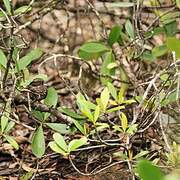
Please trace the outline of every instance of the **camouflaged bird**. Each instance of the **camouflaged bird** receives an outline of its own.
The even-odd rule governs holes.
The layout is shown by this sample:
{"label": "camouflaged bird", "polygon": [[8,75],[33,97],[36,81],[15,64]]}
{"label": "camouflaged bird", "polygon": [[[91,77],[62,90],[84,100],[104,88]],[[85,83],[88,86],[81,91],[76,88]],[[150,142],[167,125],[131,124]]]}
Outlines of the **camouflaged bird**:
{"label": "camouflaged bird", "polygon": [[28,90],[29,94],[30,100],[34,102],[37,101],[41,101],[41,100],[46,98],[47,94],[47,86],[45,85],[43,80],[39,79],[36,79],[32,81],[26,88]]}

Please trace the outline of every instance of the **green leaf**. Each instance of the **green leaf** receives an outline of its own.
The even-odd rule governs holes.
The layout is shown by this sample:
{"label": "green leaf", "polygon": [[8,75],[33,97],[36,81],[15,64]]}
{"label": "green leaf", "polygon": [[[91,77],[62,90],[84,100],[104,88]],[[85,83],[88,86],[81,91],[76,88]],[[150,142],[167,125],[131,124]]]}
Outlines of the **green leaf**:
{"label": "green leaf", "polygon": [[114,100],[118,101],[117,91],[113,84],[108,82],[108,84],[107,84],[110,94],[113,96]]}
{"label": "green leaf", "polygon": [[87,103],[87,102],[84,97],[81,93],[78,93],[76,96],[77,100],[77,104],[79,108],[83,115],[90,119],[92,122],[93,120],[93,116],[91,112],[91,105],[93,104],[89,103],[91,104]]}
{"label": "green leaf", "polygon": [[111,46],[120,39],[122,40],[121,33],[122,33],[122,29],[121,26],[117,25],[112,28],[108,38],[108,44]]}
{"label": "green leaf", "polygon": [[68,108],[60,108],[62,107],[58,108],[59,111],[75,119],[85,119],[85,117],[76,113],[77,112],[72,111]]}
{"label": "green leaf", "polygon": [[101,123],[97,122],[96,125],[96,130],[94,129],[90,131],[89,135],[92,135],[97,133],[97,131],[100,132],[104,131],[104,130],[109,128],[109,125],[106,123]]}
{"label": "green leaf", "polygon": [[94,113],[94,121],[93,119],[94,125],[98,119],[100,115],[100,107],[101,106],[97,105]]}
{"label": "green leaf", "polygon": [[41,158],[45,152],[45,142],[43,130],[42,125],[38,127],[38,128],[33,135],[32,142],[32,146],[31,144],[32,148],[32,151],[35,156],[39,158]]}
{"label": "green leaf", "polygon": [[165,32],[167,36],[174,36],[176,34],[177,30],[177,22],[175,21],[172,22],[164,25]]}
{"label": "green leaf", "polygon": [[6,134],[8,132],[14,127],[15,123],[16,122],[10,121],[7,125],[4,131]]}
{"label": "green leaf", "polygon": [[180,9],[180,0],[176,0],[176,4],[179,9]]}
{"label": "green leaf", "polygon": [[34,173],[31,171],[29,172],[28,172],[24,174],[20,177],[20,180],[30,180]]}
{"label": "green leaf", "polygon": [[[180,99],[180,91],[178,90],[175,91],[169,94],[166,98],[167,99],[165,99],[161,102],[161,106],[164,107],[167,105],[177,101],[179,99]],[[179,91],[179,94],[176,93],[178,93]]]}
{"label": "green leaf", "polygon": [[5,70],[6,69],[7,59],[3,51],[0,49],[0,67],[3,66],[1,67]]}
{"label": "green leaf", "polygon": [[45,113],[37,110],[33,110],[32,113],[33,116],[37,119],[42,122],[44,121],[44,117]]}
{"label": "green leaf", "polygon": [[66,153],[68,148],[63,136],[62,135],[58,133],[54,133],[53,136],[53,138],[58,146],[64,151],[65,151]]}
{"label": "green leaf", "polygon": [[9,117],[8,113],[5,113],[5,114],[1,116],[1,132],[3,133],[8,123],[8,118],[9,120],[8,115]]}
{"label": "green leaf", "polygon": [[11,7],[10,0],[3,0],[5,7],[9,15],[13,15],[11,13]]}
{"label": "green leaf", "polygon": [[120,117],[121,121],[121,125],[124,132],[125,132],[128,127],[128,121],[126,115],[122,112],[121,111]]}
{"label": "green leaf", "polygon": [[165,74],[160,75],[160,79],[165,82],[167,82],[163,85],[167,86],[171,86],[169,85],[171,84],[169,80],[168,80],[170,76],[168,73],[163,73]]}
{"label": "green leaf", "polygon": [[60,154],[64,156],[67,156],[69,154],[67,153],[59,147],[55,141],[52,142],[49,142],[49,145],[51,149],[55,152]]}
{"label": "green leaf", "polygon": [[177,20],[175,19],[178,18],[180,16],[180,12],[178,11],[173,11],[171,12],[170,12],[160,17],[160,19],[163,24],[167,24],[172,22]]}
{"label": "green leaf", "polygon": [[96,123],[97,131],[101,131],[105,129],[109,128],[109,124],[105,123],[96,122],[98,123]]}
{"label": "green leaf", "polygon": [[114,125],[113,128],[115,131],[123,132],[122,128],[120,126],[116,125]]}
{"label": "green leaf", "polygon": [[48,90],[46,98],[44,99],[44,103],[50,107],[54,107],[55,108],[57,104],[58,100],[58,95],[56,90],[52,87],[48,88]]}
{"label": "green leaf", "polygon": [[95,110],[96,106],[95,104],[89,101],[86,101],[84,102],[89,109]]}
{"label": "green leaf", "polygon": [[118,107],[111,108],[106,111],[108,113],[110,113],[118,111],[122,109],[125,109],[125,106],[116,106]]}
{"label": "green leaf", "polygon": [[83,137],[79,139],[75,139],[70,142],[68,146],[68,151],[69,153],[76,150],[78,148],[86,144],[87,144],[87,138],[85,137]]}
{"label": "green leaf", "polygon": [[153,165],[152,164],[152,163],[146,160],[143,160],[139,162],[137,166],[137,170],[140,177],[144,180],[162,180],[164,179],[164,175],[163,174],[159,168]]}
{"label": "green leaf", "polygon": [[89,108],[84,104],[86,103],[82,104],[81,103],[81,108],[80,109],[83,115],[90,119],[92,121],[93,121],[93,117],[92,113]]}
{"label": "green leaf", "polygon": [[37,48],[37,49],[30,50],[32,51],[30,52],[20,59],[16,64],[16,71],[20,71],[25,69],[30,63],[37,59],[41,57],[43,53],[41,49]]}
{"label": "green leaf", "polygon": [[72,120],[72,121],[76,127],[81,133],[85,135],[86,133],[84,128],[83,127],[77,120],[73,119]]}
{"label": "green leaf", "polygon": [[31,8],[30,6],[22,6],[18,8],[14,11],[14,13],[15,15],[23,13],[28,12],[32,9]]}
{"label": "green leaf", "polygon": [[162,56],[166,54],[168,50],[166,45],[159,45],[161,46],[157,46],[152,49],[152,54],[154,57],[158,57]]}
{"label": "green leaf", "polygon": [[142,53],[144,54],[141,55],[141,59],[144,61],[149,62],[147,63],[152,63],[156,58],[150,51],[146,51]]}
{"label": "green leaf", "polygon": [[134,103],[138,103],[133,99],[128,99],[130,100],[124,100],[123,103],[125,103],[127,105]]}
{"label": "green leaf", "polygon": [[90,42],[86,43],[80,47],[79,52],[78,52],[80,57],[83,59],[87,60],[91,60],[99,58],[102,54],[109,51],[109,49],[107,47],[100,43],[94,42]]}
{"label": "green leaf", "polygon": [[126,31],[131,38],[134,39],[134,32],[133,27],[130,21],[131,20],[127,20],[125,24],[125,27]]}
{"label": "green leaf", "polygon": [[134,156],[133,159],[137,160],[138,159],[148,154],[150,152],[148,151],[141,151],[141,152]]}
{"label": "green leaf", "polygon": [[103,107],[103,111],[105,112],[107,107],[110,96],[109,95],[109,91],[107,87],[105,87],[100,96],[100,99],[102,103]]}
{"label": "green leaf", "polygon": [[118,63],[116,62],[111,62],[113,63],[109,63],[107,66],[108,69],[112,69],[118,67]]}
{"label": "green leaf", "polygon": [[77,119],[72,119],[72,121],[76,127],[81,133],[85,135],[86,133],[85,129],[84,128],[79,122],[80,121],[75,120]]}
{"label": "green leaf", "polygon": [[[108,52],[104,55],[103,60],[103,62],[100,69],[100,74],[103,75],[111,76],[115,75],[115,68],[113,68],[109,69],[108,66],[109,64],[115,62],[115,58],[112,52]],[[107,77],[101,77],[101,82],[105,85],[109,82],[113,81],[109,78]]]}
{"label": "green leaf", "polygon": [[179,51],[180,44],[180,40],[175,38],[176,37],[168,37],[167,40],[166,44],[167,42],[167,48],[168,46],[169,50],[174,51],[176,53],[176,57],[179,58],[180,58],[180,49]]}
{"label": "green leaf", "polygon": [[13,146],[17,151],[19,148],[19,146],[12,136],[6,135],[4,135],[5,138],[11,146]]}
{"label": "green leaf", "polygon": [[67,128],[68,126],[66,124],[56,123],[44,123],[51,128],[53,130],[58,132],[59,133],[63,134],[70,133],[69,129],[68,131]]}

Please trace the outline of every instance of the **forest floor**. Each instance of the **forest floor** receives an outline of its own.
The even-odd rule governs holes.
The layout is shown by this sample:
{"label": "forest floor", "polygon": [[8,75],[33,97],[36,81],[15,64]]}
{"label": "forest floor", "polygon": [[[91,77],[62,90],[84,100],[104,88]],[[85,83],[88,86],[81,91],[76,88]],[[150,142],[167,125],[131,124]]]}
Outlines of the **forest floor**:
{"label": "forest floor", "polygon": [[[43,127],[46,145],[46,152],[41,158],[37,158],[32,152],[31,143],[32,137],[39,123],[31,113],[26,105],[12,104],[13,111],[12,115],[15,119],[16,124],[11,133],[19,145],[19,149],[15,151],[12,146],[7,143],[2,141],[0,148],[0,179],[20,180],[33,179],[63,179],[86,180],[126,180],[136,179],[137,177],[133,170],[137,161],[134,157],[141,152],[147,152],[146,157],[161,167],[164,172],[169,173],[175,168],[167,164],[167,160],[166,153],[169,153],[169,145],[172,151],[172,142],[180,143],[180,123],[179,100],[166,107],[153,111],[153,107],[149,107],[144,108],[140,102],[136,102],[131,105],[127,105],[126,109],[122,112],[126,114],[130,125],[136,115],[138,128],[133,135],[128,136],[111,128],[112,124],[117,122],[118,114],[110,116],[103,116],[102,123],[109,123],[110,127],[100,130],[99,135],[100,139],[94,135],[89,135],[89,145],[83,150],[72,152],[71,157],[72,163],[68,158],[53,152],[47,145],[52,139],[54,131],[47,127]],[[122,8],[117,8],[109,6],[115,1],[107,1],[106,4],[99,0],[90,1],[86,0],[72,0],[59,2],[55,1],[43,1],[39,0],[32,5],[32,11],[16,19],[18,33],[24,38],[28,48],[23,48],[22,55],[29,51],[30,48],[41,48],[43,51],[43,56],[38,60],[34,62],[30,65],[29,71],[32,75],[43,74],[47,75],[46,87],[54,87],[58,95],[58,100],[57,107],[65,107],[79,113],[76,101],[76,95],[79,91],[87,95],[91,101],[95,103],[97,97],[99,97],[104,87],[99,76],[99,72],[102,62],[101,60],[85,63],[78,59],[78,50],[86,41],[107,41],[107,36],[114,25],[120,24],[123,26],[127,19],[136,22],[134,16],[139,15],[138,23],[139,28],[137,34],[142,36],[141,31],[147,29],[156,18],[154,10],[142,7],[148,6],[141,4],[139,10],[140,12],[134,15],[134,11],[132,7]],[[147,98],[158,97],[159,89],[163,88],[167,91],[172,91],[163,85],[159,78],[156,82],[156,75],[164,69],[167,70],[171,63],[171,56],[167,55],[157,58],[154,62],[144,61],[134,57],[129,53],[130,58],[128,62],[130,70],[137,82],[130,84],[126,94],[126,99],[131,99],[137,95],[142,96],[146,94]],[[165,39],[164,35],[160,34],[154,36],[141,44],[146,45],[151,49],[164,43]],[[70,133],[65,133],[66,141],[83,136],[80,132],[75,130]],[[126,44],[128,49],[132,48],[132,51],[140,53],[144,47],[132,43],[131,45]],[[119,72],[117,72],[113,81],[114,85],[118,90],[121,86],[121,80]],[[29,2],[22,0],[14,1],[14,8],[20,7],[23,4],[27,5]],[[57,117],[53,115],[46,120],[49,122],[64,123]],[[169,10],[173,7],[170,1],[165,2],[161,5],[168,7],[164,10]],[[179,24],[179,16],[176,20],[177,24],[177,39],[180,37]],[[93,125],[86,122],[87,131],[91,132]],[[128,160],[120,155],[114,156],[120,152],[125,154],[132,160]],[[23,27],[27,21],[31,21],[30,25]],[[66,124],[65,127],[68,128],[73,125]],[[120,146],[111,144],[118,142]],[[87,64],[90,64],[91,70]],[[177,86],[176,82],[173,87]]]}

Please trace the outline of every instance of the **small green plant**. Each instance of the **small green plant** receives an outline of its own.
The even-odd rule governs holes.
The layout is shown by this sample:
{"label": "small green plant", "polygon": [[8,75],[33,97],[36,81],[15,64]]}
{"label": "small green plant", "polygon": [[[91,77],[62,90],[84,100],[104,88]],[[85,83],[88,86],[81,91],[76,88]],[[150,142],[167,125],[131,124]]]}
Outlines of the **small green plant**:
{"label": "small green plant", "polygon": [[12,147],[14,147],[17,151],[19,148],[19,146],[13,137],[9,135],[10,131],[11,131],[15,124],[15,122],[11,121],[9,121],[9,113],[11,109],[10,104],[8,103],[6,104],[6,108],[5,110],[1,116],[0,121],[0,137],[2,140],[3,143],[5,139]]}
{"label": "small green plant", "polygon": [[79,139],[74,139],[67,144],[62,135],[58,133],[54,133],[56,134],[53,134],[53,137],[54,141],[51,141],[49,144],[50,148],[55,152],[60,154],[64,156],[69,156],[71,152],[75,151],[80,147],[87,144],[87,138],[85,137],[83,137]]}
{"label": "small green plant", "polygon": [[166,153],[166,154],[168,161],[169,165],[173,166],[175,168],[180,168],[180,145],[175,143],[176,142],[173,142],[172,149],[172,151],[168,153]]}

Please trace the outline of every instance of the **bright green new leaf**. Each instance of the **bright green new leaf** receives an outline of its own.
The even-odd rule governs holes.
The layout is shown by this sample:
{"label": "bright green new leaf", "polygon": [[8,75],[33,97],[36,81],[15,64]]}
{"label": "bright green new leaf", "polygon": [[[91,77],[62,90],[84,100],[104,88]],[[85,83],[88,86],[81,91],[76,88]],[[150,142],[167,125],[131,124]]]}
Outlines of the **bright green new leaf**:
{"label": "bright green new leaf", "polygon": [[[103,62],[101,66],[100,71],[101,75],[111,76],[115,75],[115,68],[113,68],[109,69],[108,66],[109,64],[115,62],[115,58],[112,52],[107,52],[103,57]],[[112,81],[113,80],[107,77],[101,77],[101,82],[105,85],[107,85],[107,83]]]}
{"label": "bright green new leaf", "polygon": [[96,123],[97,131],[99,131],[109,128],[109,124],[107,123],[102,123],[98,122]]}
{"label": "bright green new leaf", "polygon": [[127,128],[126,133],[131,134],[129,135],[133,135],[137,130],[137,126],[139,125],[135,124],[131,124],[133,125],[129,125],[128,130]]}
{"label": "bright green new leaf", "polygon": [[6,134],[8,132],[14,127],[15,123],[16,122],[10,121],[7,125],[4,131]]}
{"label": "bright green new leaf", "polygon": [[103,44],[96,42],[89,42],[87,43],[86,43],[80,47],[79,51],[79,55],[82,59],[87,60],[91,60],[99,58],[102,54],[109,51],[109,49],[105,46]]}
{"label": "bright green new leaf", "polygon": [[90,119],[92,122],[93,120],[93,116],[91,112],[92,104],[93,103],[86,103],[89,102],[85,100],[84,96],[80,93],[79,92],[76,96],[77,100],[77,104],[79,108],[83,115]]}
{"label": "bright green new leaf", "polygon": [[75,139],[70,142],[68,146],[68,151],[69,153],[76,150],[78,148],[86,144],[87,144],[87,138],[85,137],[83,137],[79,139]]}
{"label": "bright green new leaf", "polygon": [[3,133],[8,123],[8,118],[9,120],[8,116],[9,116],[6,112],[5,114],[1,116],[1,132]]}
{"label": "bright green new leaf", "polygon": [[58,146],[64,151],[65,151],[66,153],[68,148],[63,136],[62,135],[58,133],[54,133],[53,136],[53,138]]}
{"label": "bright green new leaf", "polygon": [[108,38],[108,44],[111,46],[120,39],[122,40],[121,36],[122,30],[121,26],[117,25],[112,28]]}
{"label": "bright green new leaf", "polygon": [[0,49],[0,68],[2,65],[3,69],[6,69],[7,59],[3,51]]}
{"label": "bright green new leaf", "polygon": [[5,138],[11,146],[13,146],[17,151],[19,148],[19,146],[12,136],[6,135],[4,135]]}
{"label": "bright green new leaf", "polygon": [[162,180],[164,179],[164,175],[161,171],[160,168],[157,167],[153,165],[152,164],[151,162],[146,160],[143,160],[139,162],[137,166],[137,170],[140,177],[144,180]]}
{"label": "bright green new leaf", "polygon": [[123,132],[123,131],[120,126],[116,125],[114,125],[113,128],[115,131]]}
{"label": "bright green new leaf", "polygon": [[175,38],[176,37],[168,37],[167,40],[166,44],[167,42],[167,48],[168,46],[169,50],[174,51],[176,53],[176,57],[179,58],[180,58],[180,49],[179,51],[180,44],[180,40]]}
{"label": "bright green new leaf", "polygon": [[111,108],[106,111],[108,113],[110,113],[118,111],[122,109],[125,109],[125,106],[119,106]]}
{"label": "bright green new leaf", "polygon": [[11,15],[11,7],[10,0],[3,0],[5,7],[9,15]]}
{"label": "bright green new leaf", "polygon": [[49,88],[48,89],[48,90],[46,98],[44,100],[45,104],[49,106],[50,107],[56,107],[58,100],[58,95],[56,90],[52,87],[51,87]]}
{"label": "bright green new leaf", "polygon": [[117,92],[117,91],[113,84],[108,82],[108,84],[107,84],[110,94],[113,96],[114,100],[118,101]]}
{"label": "bright green new leaf", "polygon": [[130,37],[130,38],[134,39],[134,35],[135,37],[133,27],[130,21],[131,20],[127,20],[125,24],[125,27],[126,31]]}
{"label": "bright green new leaf", "polygon": [[31,8],[30,6],[22,6],[18,8],[14,11],[14,13],[15,15],[23,13],[28,12],[32,9]]}
{"label": "bright green new leaf", "polygon": [[32,148],[32,151],[35,156],[39,158],[41,158],[45,151],[45,142],[43,130],[42,125],[38,127],[38,128],[35,132],[32,139],[32,146],[31,144]]}
{"label": "bright green new leaf", "polygon": [[111,62],[113,63],[109,63],[107,66],[107,69],[112,69],[118,67],[118,63],[116,62]]}
{"label": "bright green new leaf", "polygon": [[135,103],[137,102],[133,99],[128,99],[130,100],[124,100],[123,103],[125,103],[127,105],[134,103]]}
{"label": "bright green new leaf", "polygon": [[128,121],[126,115],[122,112],[121,111],[120,117],[121,121],[121,125],[124,132],[125,132],[128,127]]}
{"label": "bright green new leaf", "polygon": [[109,125],[106,123],[101,123],[97,122],[96,125],[96,131],[94,128],[91,132],[90,130],[90,135],[96,134],[98,130],[98,132],[104,131],[104,130],[109,128]]}
{"label": "bright green new leaf", "polygon": [[100,107],[101,106],[97,105],[94,113],[94,121],[93,119],[94,125],[98,119],[100,115]]}
{"label": "bright green new leaf", "polygon": [[51,149],[55,152],[60,154],[64,156],[67,156],[69,154],[66,152],[58,146],[58,145],[54,140],[53,142],[49,142],[49,145]]}
{"label": "bright green new leaf", "polygon": [[84,104],[85,105],[81,104],[81,108],[80,109],[83,115],[90,119],[92,121],[93,121],[93,117],[92,113],[88,107]]}
{"label": "bright green new leaf", "polygon": [[89,108],[87,109],[95,110],[96,106],[95,104],[89,101],[85,101],[87,100],[83,101],[84,104],[87,104],[85,105]]}
{"label": "bright green new leaf", "polygon": [[66,134],[71,132],[66,128],[69,127],[65,124],[57,123],[44,123],[51,128],[53,130],[59,132],[57,133]]}
{"label": "bright green new leaf", "polygon": [[161,46],[157,46],[152,49],[152,55],[155,57],[159,57],[165,55],[167,53],[168,49],[166,45],[159,45]]}
{"label": "bright green new leaf", "polygon": [[96,98],[96,101],[99,106],[102,111],[103,109],[103,105],[100,98]]}
{"label": "bright green new leaf", "polygon": [[103,111],[105,112],[109,101],[110,96],[109,95],[109,91],[107,87],[105,87],[100,96],[100,99],[102,103],[103,107]]}
{"label": "bright green new leaf", "polygon": [[19,60],[16,64],[16,71],[20,71],[25,69],[30,63],[37,59],[41,57],[43,53],[41,49],[37,48],[30,51],[30,52],[20,59]]}

